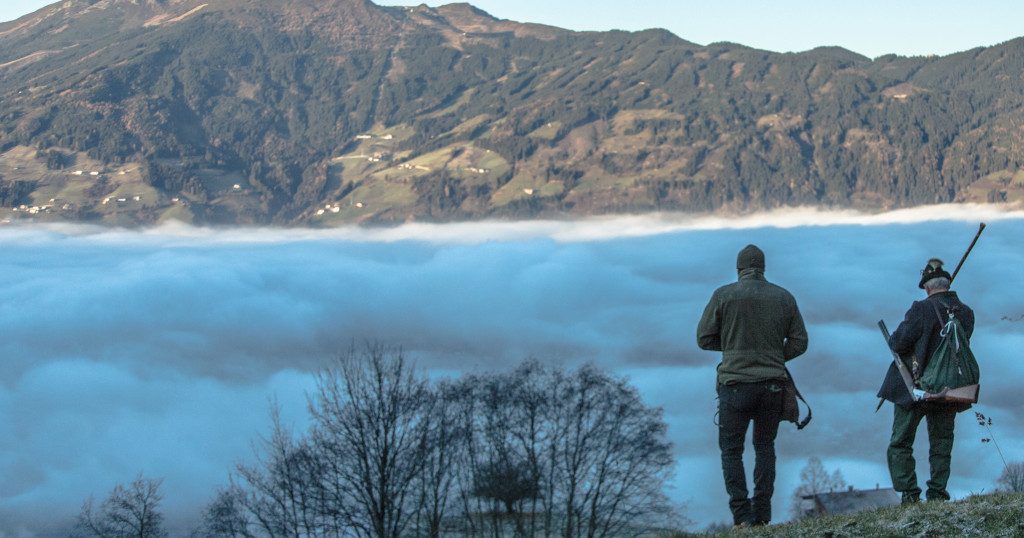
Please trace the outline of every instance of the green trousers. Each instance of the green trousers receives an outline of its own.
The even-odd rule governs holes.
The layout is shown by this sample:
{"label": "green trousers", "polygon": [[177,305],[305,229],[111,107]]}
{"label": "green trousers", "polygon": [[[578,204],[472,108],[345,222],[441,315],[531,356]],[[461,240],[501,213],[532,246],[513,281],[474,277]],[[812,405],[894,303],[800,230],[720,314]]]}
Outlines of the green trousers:
{"label": "green trousers", "polygon": [[949,406],[938,404],[920,404],[909,409],[896,405],[891,439],[887,453],[888,464],[894,489],[901,493],[905,502],[919,500],[921,491],[917,481],[915,460],[913,454],[913,446],[917,429],[922,419],[926,419],[929,443],[930,478],[927,482],[927,500],[948,500],[950,496],[946,488],[950,474],[951,453],[953,447],[956,410]]}

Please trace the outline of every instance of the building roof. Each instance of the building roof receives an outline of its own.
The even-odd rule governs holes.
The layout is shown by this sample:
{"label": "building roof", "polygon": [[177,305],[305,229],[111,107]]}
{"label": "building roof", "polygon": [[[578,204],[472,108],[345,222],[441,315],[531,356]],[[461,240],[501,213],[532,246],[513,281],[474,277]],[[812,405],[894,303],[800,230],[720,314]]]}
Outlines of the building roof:
{"label": "building roof", "polygon": [[814,501],[820,511],[830,514],[845,514],[899,504],[901,500],[900,496],[893,488],[862,490],[855,490],[851,487],[848,491],[824,493],[803,497]]}

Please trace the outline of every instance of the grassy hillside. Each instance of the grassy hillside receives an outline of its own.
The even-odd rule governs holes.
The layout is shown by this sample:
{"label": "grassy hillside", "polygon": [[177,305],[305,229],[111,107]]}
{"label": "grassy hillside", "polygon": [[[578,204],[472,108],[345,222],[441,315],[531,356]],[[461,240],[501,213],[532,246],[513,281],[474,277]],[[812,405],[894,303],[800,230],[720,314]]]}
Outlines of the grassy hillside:
{"label": "grassy hillside", "polygon": [[994,494],[974,496],[961,501],[946,503],[923,503],[907,506],[898,506],[846,516],[813,518],[792,523],[752,529],[735,530],[722,535],[732,537],[826,537],[843,538],[866,537],[965,537],[969,536],[986,537],[1015,537],[1024,536],[1024,494]]}

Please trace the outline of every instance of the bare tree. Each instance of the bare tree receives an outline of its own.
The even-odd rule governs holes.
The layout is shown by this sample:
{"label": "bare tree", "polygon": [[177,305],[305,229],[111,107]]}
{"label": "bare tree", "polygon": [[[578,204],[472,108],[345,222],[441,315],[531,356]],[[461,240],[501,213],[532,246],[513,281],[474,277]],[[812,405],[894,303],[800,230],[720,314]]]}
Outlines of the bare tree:
{"label": "bare tree", "polygon": [[1012,462],[1007,464],[997,482],[1004,490],[1017,493],[1024,492],[1024,462]]}
{"label": "bare tree", "polygon": [[456,503],[455,485],[458,479],[460,466],[465,460],[465,451],[462,442],[465,438],[464,423],[460,418],[462,407],[467,395],[462,385],[443,381],[429,396],[429,404],[424,412],[427,441],[423,452],[421,473],[416,482],[416,509],[414,522],[415,534],[435,538],[441,535],[444,520]]}
{"label": "bare tree", "polygon": [[539,494],[539,488],[538,477],[533,474],[524,463],[514,461],[508,454],[499,455],[491,462],[482,466],[477,472],[473,493],[475,496],[493,500],[501,505],[510,516],[518,511],[519,507],[524,501],[537,498]]}
{"label": "bare tree", "polygon": [[298,438],[281,424],[277,407],[271,412],[274,425],[272,436],[263,442],[263,452],[258,454],[256,464],[250,466],[238,465],[237,476],[247,487],[237,500],[248,512],[257,528],[269,536],[305,537],[312,536],[328,536],[339,527],[345,524],[336,512],[324,510],[325,503],[321,479],[323,462],[319,457],[309,439],[305,437]]}
{"label": "bare tree", "polygon": [[116,485],[107,498],[98,508],[94,506],[93,498],[89,498],[84,504],[73,533],[74,537],[119,538],[160,538],[168,535],[162,528],[163,515],[157,510],[162,497],[158,490],[163,480],[154,480],[146,479],[140,474],[133,482],[126,487],[120,484]]}
{"label": "bare tree", "polygon": [[432,426],[426,416],[430,402],[427,383],[416,376],[400,350],[375,344],[360,352],[351,351],[342,361],[339,368],[322,372],[318,381],[318,391],[310,407],[315,423],[313,442],[317,455],[326,466],[324,479],[344,495],[345,499],[334,499],[333,506],[351,503],[345,510],[353,531],[360,537],[395,538],[404,535],[418,507],[416,485],[426,462]]}
{"label": "bare tree", "polygon": [[455,531],[466,536],[538,536],[587,537],[636,536],[673,525],[671,507],[662,490],[674,463],[660,409],[645,407],[634,387],[589,365],[571,374],[531,359],[510,373],[477,375],[432,386],[413,372],[400,350],[373,345],[340,359],[339,367],[322,372],[309,407],[315,425],[307,435],[298,438],[282,428],[275,413],[275,427],[255,465],[238,467],[238,484],[221,492],[207,510],[206,535],[232,538],[350,536],[371,538],[436,537]]}
{"label": "bare tree", "polygon": [[219,494],[207,508],[203,526],[195,532],[209,536],[240,537],[290,537],[294,538],[344,536],[391,538],[413,534],[438,536],[449,502],[455,467],[453,460],[458,440],[454,430],[455,405],[450,396],[431,393],[426,382],[415,375],[400,350],[374,345],[341,358],[337,367],[320,372],[317,390],[310,398],[309,408],[314,426],[305,435],[295,435],[281,425],[277,409],[272,410],[273,434],[258,446],[255,464],[238,466],[233,485]]}
{"label": "bare tree", "polygon": [[308,436],[298,436],[282,425],[276,404],[271,411],[273,427],[270,437],[257,444],[255,463],[247,465],[238,465],[230,486],[220,491],[207,508],[200,527],[193,533],[198,536],[244,538],[262,536],[303,537],[338,536],[349,526],[348,519],[329,502],[327,486],[323,480],[325,463],[316,452]]}
{"label": "bare tree", "polygon": [[542,514],[551,514],[554,507],[541,490],[546,463],[544,447],[545,437],[557,435],[549,413],[550,371],[531,359],[510,373],[476,376],[463,380],[473,398],[465,412],[470,435],[466,438],[469,474],[462,483],[462,498],[476,501],[476,512],[466,509],[466,517],[476,520],[472,527],[479,529],[489,528],[489,535],[500,536],[504,534],[507,521],[518,535],[550,535],[554,530],[553,520],[544,528]]}
{"label": "bare tree", "polygon": [[846,489],[846,483],[839,469],[834,470],[830,475],[819,458],[815,456],[808,459],[807,465],[802,469],[800,474],[801,482],[794,492],[791,507],[791,512],[794,518],[807,517],[808,505],[804,497]]}
{"label": "bare tree", "polygon": [[192,538],[253,538],[258,535],[253,533],[254,526],[246,501],[246,493],[235,484],[219,491],[203,513],[200,525],[192,534]]}
{"label": "bare tree", "polygon": [[[474,386],[474,402],[467,410],[472,433],[467,440],[472,481],[461,483],[465,517],[471,521],[472,534],[532,536],[596,537],[640,535],[668,522],[672,510],[662,491],[674,461],[660,409],[647,408],[625,380],[615,379],[589,365],[571,374],[529,360],[512,373],[469,378],[465,381]],[[491,503],[472,509],[471,498],[484,499]],[[497,518],[500,507],[504,519]]]}
{"label": "bare tree", "polygon": [[563,413],[567,433],[558,452],[564,491],[565,536],[605,537],[642,535],[652,531],[654,526],[665,523],[672,512],[663,491],[674,461],[661,409],[645,407],[638,392],[623,379],[615,379],[593,366],[586,366],[574,373],[560,400],[567,403],[567,413]]}

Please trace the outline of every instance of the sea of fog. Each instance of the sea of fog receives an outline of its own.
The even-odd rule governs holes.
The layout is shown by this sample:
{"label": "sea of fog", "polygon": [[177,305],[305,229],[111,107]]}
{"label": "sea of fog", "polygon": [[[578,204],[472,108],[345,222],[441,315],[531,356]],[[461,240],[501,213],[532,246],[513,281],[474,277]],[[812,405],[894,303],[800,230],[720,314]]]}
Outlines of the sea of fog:
{"label": "sea of fog", "polygon": [[[778,441],[779,469],[775,500],[776,518],[787,518],[791,494],[808,457],[816,455],[858,489],[891,486],[884,460],[892,407],[875,413],[875,393],[890,358],[875,324],[882,317],[894,328],[911,302],[923,296],[916,286],[922,265],[934,255],[954,266],[982,220],[990,224],[953,287],[978,315],[973,347],[982,367],[981,411],[993,418],[993,430],[1008,460],[1024,460],[1024,418],[1019,414],[1024,342],[1024,213],[982,206],[943,206],[869,216],[801,210],[731,219],[661,215],[563,222],[410,225],[386,229],[348,228],[328,231],[167,227],[136,232],[69,225],[0,225],[0,536],[63,532],[89,494],[100,498],[140,474],[163,479],[164,513],[182,535],[237,462],[251,460],[253,442],[268,432],[270,401],[278,401],[286,424],[306,427],[306,394],[313,386],[313,373],[356,343],[373,340],[402,346],[432,377],[505,369],[528,357],[569,367],[591,361],[633,381],[649,404],[663,407],[679,463],[671,496],[686,505],[696,527],[729,519],[717,448],[714,388],[715,355],[695,347],[695,325],[712,290],[735,279],[735,252],[751,242],[767,253],[767,278],[794,293],[808,325],[811,349],[790,367],[814,411],[814,420],[804,432],[783,423]],[[957,496],[992,490],[1003,464],[969,412],[958,419],[951,491]],[[921,482],[928,476],[923,426],[917,449]]]}

